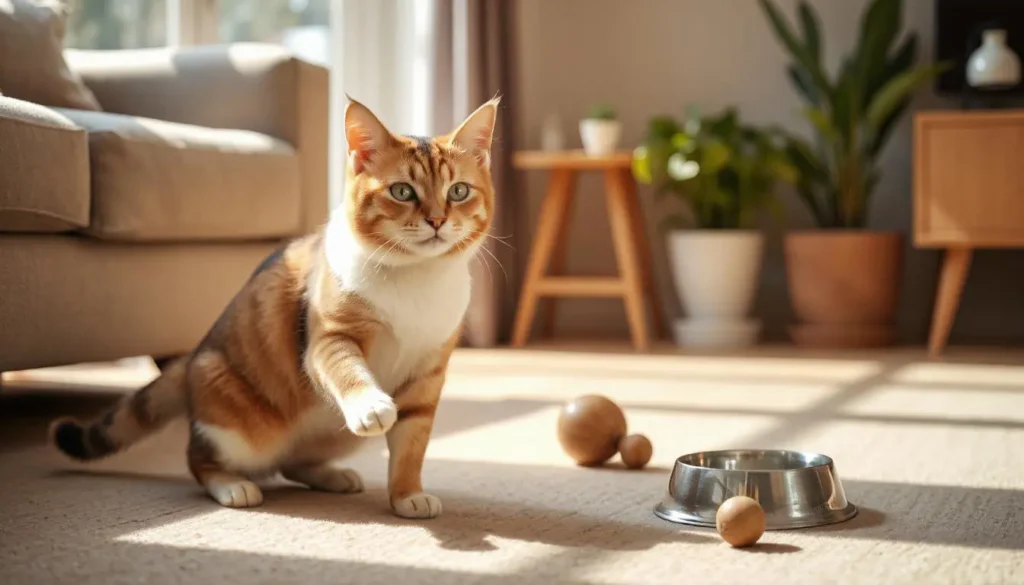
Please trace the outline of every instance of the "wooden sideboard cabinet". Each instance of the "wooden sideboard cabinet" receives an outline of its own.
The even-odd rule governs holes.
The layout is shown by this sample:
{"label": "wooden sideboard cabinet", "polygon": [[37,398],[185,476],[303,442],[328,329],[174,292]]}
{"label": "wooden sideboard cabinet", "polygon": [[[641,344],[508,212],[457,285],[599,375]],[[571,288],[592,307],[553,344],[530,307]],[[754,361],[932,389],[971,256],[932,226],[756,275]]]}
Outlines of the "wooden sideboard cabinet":
{"label": "wooden sideboard cabinet", "polygon": [[954,321],[971,262],[973,251],[980,248],[1004,248],[1024,246],[1024,110],[986,110],[982,111],[930,111],[915,115],[914,138],[914,240],[916,247],[944,249],[944,253],[929,338],[929,352],[933,357],[942,354]]}

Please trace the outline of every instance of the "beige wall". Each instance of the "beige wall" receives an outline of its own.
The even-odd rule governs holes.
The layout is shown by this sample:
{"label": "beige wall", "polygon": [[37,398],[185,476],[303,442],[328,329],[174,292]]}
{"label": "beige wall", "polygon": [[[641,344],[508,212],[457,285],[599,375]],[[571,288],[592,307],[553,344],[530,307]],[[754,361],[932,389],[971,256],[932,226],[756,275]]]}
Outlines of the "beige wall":
{"label": "beige wall", "polygon": [[[648,117],[662,112],[682,116],[686,104],[693,102],[710,111],[734,103],[749,122],[782,124],[802,132],[805,126],[796,111],[801,105],[784,74],[787,57],[777,44],[755,0],[518,0],[519,12],[517,18],[519,147],[539,148],[541,123],[550,112],[559,114],[569,147],[579,147],[577,121],[594,101],[615,103],[624,124],[624,146],[633,147],[641,138]],[[873,205],[873,227],[902,229],[908,233],[908,260],[900,327],[905,341],[918,343],[927,335],[939,257],[936,252],[911,249],[911,177],[910,118],[904,120],[882,156],[883,177]],[[951,342],[994,343],[1024,340],[1024,278],[1009,276],[1020,272],[1024,259],[1013,251],[980,253],[976,260]],[[579,184],[568,267],[575,273],[609,273],[616,269],[598,177],[585,177]],[[778,228],[772,230],[756,312],[765,321],[769,339],[783,339],[790,316]],[[570,299],[561,303],[560,331],[566,334],[625,335],[626,327],[621,302]],[[855,40],[860,12],[867,0],[811,0],[823,20],[827,59],[832,67]],[[670,318],[682,314],[666,264],[662,236],[655,228],[660,214],[647,191],[643,195],[663,304]],[[920,34],[921,59],[932,58],[933,1],[905,0],[905,24]],[[536,220],[537,203],[545,185],[542,174],[521,175],[520,193],[531,197],[531,212],[523,221],[529,234]],[[809,217],[789,193],[785,193],[791,227],[810,226]],[[951,104],[924,94],[917,107],[943,107]],[[517,241],[520,262],[524,262],[530,241],[526,238]],[[795,0],[777,0],[789,15],[794,14]]]}

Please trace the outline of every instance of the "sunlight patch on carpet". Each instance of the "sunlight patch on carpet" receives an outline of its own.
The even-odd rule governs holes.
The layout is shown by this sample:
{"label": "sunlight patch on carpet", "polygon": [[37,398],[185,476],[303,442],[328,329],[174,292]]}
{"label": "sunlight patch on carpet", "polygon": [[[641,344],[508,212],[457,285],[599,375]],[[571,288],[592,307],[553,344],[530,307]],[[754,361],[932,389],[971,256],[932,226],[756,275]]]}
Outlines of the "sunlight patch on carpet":
{"label": "sunlight patch on carpet", "polygon": [[[537,464],[570,467],[575,465],[562,450],[557,435],[558,406],[551,406],[519,416],[507,418],[458,432],[434,438],[428,448],[428,459],[442,459],[510,464]],[[740,434],[774,427],[778,418],[770,415],[732,415],[649,410],[626,408],[627,433],[643,433],[653,442],[654,454],[650,465],[670,467],[676,458],[691,451],[731,448],[738,446],[732,441]]]}
{"label": "sunlight patch on carpet", "polygon": [[847,382],[875,374],[882,368],[882,362],[872,359],[810,359],[805,355],[801,357],[765,357],[754,355],[731,356],[599,354],[580,352],[510,351],[469,350],[461,349],[454,354],[452,361],[453,371],[464,373],[479,373],[491,375],[514,375],[526,372],[547,375],[552,373],[596,377],[632,378],[646,376],[672,380],[698,377],[761,381],[777,380],[823,382]]}
{"label": "sunlight patch on carpet", "polygon": [[295,518],[279,514],[240,510],[219,510],[214,512],[120,536],[116,541],[188,549],[202,549],[320,560],[347,561],[416,569],[449,569],[457,566],[460,572],[481,575],[511,573],[539,562],[559,547],[487,535],[486,541],[464,541],[465,548],[459,549],[459,543],[451,544],[435,539],[426,521],[409,521],[409,525],[390,525],[358,522],[346,523],[308,518]]}
{"label": "sunlight patch on carpet", "polygon": [[1024,369],[1017,364],[968,364],[946,363],[915,363],[905,367],[892,379],[896,382],[923,384],[932,383],[962,385],[965,389],[992,386],[1019,390],[1024,387]]}
{"label": "sunlight patch on carpet", "polygon": [[1024,428],[1024,391],[1013,392],[965,387],[961,389],[917,387],[894,385],[879,385],[872,393],[857,398],[841,409],[842,413],[864,416],[897,417],[910,421],[929,422],[936,424],[960,422],[969,425],[972,421],[979,427],[1004,425],[1008,428]]}
{"label": "sunlight patch on carpet", "polygon": [[767,413],[797,411],[822,400],[839,391],[840,384],[828,382],[808,382],[797,380],[767,380],[756,383],[757,394],[751,392],[752,383],[733,379],[711,379],[680,377],[669,380],[641,377],[626,380],[602,377],[598,374],[587,376],[579,374],[557,374],[537,375],[529,373],[511,374],[498,377],[456,372],[448,378],[443,396],[480,400],[504,399],[513,396],[517,398],[550,402],[559,405],[577,396],[587,394],[602,394],[614,400],[624,407],[634,406],[653,408],[696,407],[713,408],[741,407],[747,409],[760,409]]}

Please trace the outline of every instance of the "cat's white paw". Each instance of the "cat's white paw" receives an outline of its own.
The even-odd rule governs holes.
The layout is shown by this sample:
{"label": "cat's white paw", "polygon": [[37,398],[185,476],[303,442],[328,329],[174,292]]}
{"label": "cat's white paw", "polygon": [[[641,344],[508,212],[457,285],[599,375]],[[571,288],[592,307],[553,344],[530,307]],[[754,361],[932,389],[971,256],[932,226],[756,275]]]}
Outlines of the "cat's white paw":
{"label": "cat's white paw", "polygon": [[397,420],[398,414],[397,407],[392,398],[379,389],[368,389],[346,400],[342,407],[346,423],[349,429],[358,436],[369,437],[381,435],[390,430]]}
{"label": "cat's white paw", "polygon": [[209,480],[205,486],[211,497],[224,507],[242,508],[259,506],[263,501],[263,494],[259,487],[251,481],[243,479],[225,479]]}
{"label": "cat's white paw", "polygon": [[418,519],[434,518],[440,515],[442,511],[442,503],[440,499],[433,495],[420,492],[392,502],[392,506],[395,514],[403,518]]}

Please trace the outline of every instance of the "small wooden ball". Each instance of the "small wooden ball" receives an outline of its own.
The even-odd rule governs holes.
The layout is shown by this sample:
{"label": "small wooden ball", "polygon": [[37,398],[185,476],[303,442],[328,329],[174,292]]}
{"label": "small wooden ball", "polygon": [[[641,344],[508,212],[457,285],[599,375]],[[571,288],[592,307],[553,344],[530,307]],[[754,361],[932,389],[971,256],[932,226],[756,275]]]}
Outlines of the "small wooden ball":
{"label": "small wooden ball", "polygon": [[766,528],[766,520],[764,510],[756,500],[746,496],[735,496],[725,501],[718,509],[716,515],[716,527],[722,539],[734,547],[745,547],[755,544],[763,534]]}
{"label": "small wooden ball", "polygon": [[558,439],[564,451],[581,466],[593,466],[602,464],[615,455],[618,450],[619,442],[625,435],[627,427],[625,417],[620,407],[608,398],[598,395],[584,395],[576,398],[565,405],[560,412],[558,420]]}
{"label": "small wooden ball", "polygon": [[634,469],[639,469],[645,466],[651,459],[653,452],[653,447],[649,439],[645,436],[641,434],[635,434],[624,437],[619,444],[619,452],[623,462],[627,468]]}

